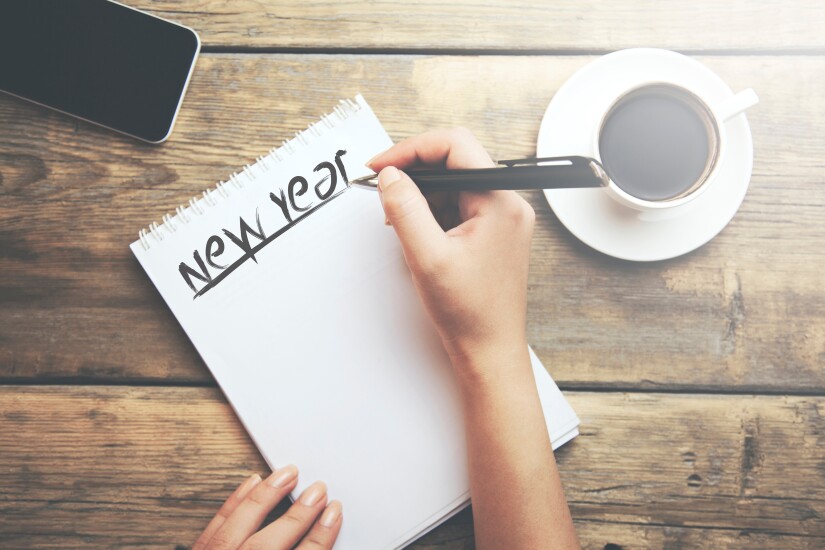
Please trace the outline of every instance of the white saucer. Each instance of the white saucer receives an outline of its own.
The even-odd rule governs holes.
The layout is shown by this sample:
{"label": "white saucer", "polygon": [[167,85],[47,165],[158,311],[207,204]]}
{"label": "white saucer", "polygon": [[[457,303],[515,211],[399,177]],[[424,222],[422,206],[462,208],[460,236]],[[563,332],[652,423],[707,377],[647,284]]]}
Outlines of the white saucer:
{"label": "white saucer", "polygon": [[[620,204],[601,189],[568,189],[543,191],[551,208],[562,223],[580,240],[604,254],[631,261],[656,261],[676,257],[694,250],[707,242],[720,232],[734,216],[746,193],[750,179],[753,159],[752,137],[746,117],[743,112],[726,121],[727,150],[719,161],[717,178],[700,196],[683,206],[661,212],[640,212]],[[735,94],[713,71],[691,58],[666,50],[640,48],[619,51],[603,56],[579,70],[558,90],[546,110],[539,133],[537,151],[539,157],[578,155],[595,157],[595,133],[601,115],[620,91],[654,79],[667,79],[688,89],[700,91],[712,102],[721,102]]]}

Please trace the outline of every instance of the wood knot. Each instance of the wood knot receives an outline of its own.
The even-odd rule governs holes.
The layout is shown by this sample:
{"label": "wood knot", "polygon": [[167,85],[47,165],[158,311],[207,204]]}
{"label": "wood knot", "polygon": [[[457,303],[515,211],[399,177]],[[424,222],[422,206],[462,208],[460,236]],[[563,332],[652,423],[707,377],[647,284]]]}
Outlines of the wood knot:
{"label": "wood knot", "polygon": [[6,154],[0,153],[0,191],[8,193],[16,192],[29,185],[46,179],[48,172],[45,162],[40,158],[27,154]]}

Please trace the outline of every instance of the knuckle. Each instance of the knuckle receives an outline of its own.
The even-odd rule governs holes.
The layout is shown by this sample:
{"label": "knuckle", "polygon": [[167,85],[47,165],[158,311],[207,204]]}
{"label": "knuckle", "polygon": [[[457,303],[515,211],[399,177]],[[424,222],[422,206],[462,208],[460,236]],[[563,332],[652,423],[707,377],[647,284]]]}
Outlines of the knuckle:
{"label": "knuckle", "polygon": [[420,193],[416,193],[412,190],[400,188],[395,190],[392,187],[384,193],[383,200],[383,204],[385,212],[388,216],[396,220],[400,219],[414,212],[427,202]]}
{"label": "knuckle", "polygon": [[267,546],[264,541],[261,540],[259,536],[254,535],[245,541],[241,546],[239,550],[266,550]]}
{"label": "knuckle", "polygon": [[265,506],[270,504],[269,496],[265,490],[257,490],[258,489],[254,490],[247,496],[247,500],[251,503],[257,506]]}
{"label": "knuckle", "polygon": [[510,219],[519,227],[532,227],[535,217],[535,213],[532,207],[524,199],[517,195],[514,195],[513,199],[508,204],[506,212]]}
{"label": "knuckle", "polygon": [[224,550],[234,548],[236,545],[234,539],[226,532],[220,530],[215,533],[205,547],[209,550]]}
{"label": "knuckle", "polygon": [[308,526],[313,518],[309,515],[299,512],[293,505],[278,521],[288,524],[297,529],[302,529]]}
{"label": "knuckle", "polygon": [[216,517],[225,520],[231,515],[231,511],[235,508],[229,503],[224,503],[218,511],[215,516]]}
{"label": "knuckle", "polygon": [[524,223],[531,231],[535,224],[536,216],[535,211],[532,206],[528,203],[522,199],[523,211],[523,219]]}
{"label": "knuckle", "polygon": [[330,544],[331,540],[328,534],[313,530],[307,536],[302,542],[301,548],[305,548],[311,550],[324,549],[331,548]]}
{"label": "knuckle", "polygon": [[472,131],[468,128],[464,126],[456,126],[450,129],[451,136],[458,141],[463,141],[469,139],[475,139],[475,136]]}
{"label": "knuckle", "polygon": [[450,258],[445,252],[431,251],[430,253],[422,255],[416,259],[416,267],[418,272],[426,276],[432,277],[444,274],[447,270],[450,264]]}

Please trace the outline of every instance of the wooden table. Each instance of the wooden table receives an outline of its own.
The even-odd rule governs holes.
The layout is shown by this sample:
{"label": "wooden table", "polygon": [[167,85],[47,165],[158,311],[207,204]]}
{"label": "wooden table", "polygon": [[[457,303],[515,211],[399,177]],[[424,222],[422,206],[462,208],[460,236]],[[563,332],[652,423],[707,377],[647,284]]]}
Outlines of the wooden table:
{"label": "wooden table", "polygon": [[[757,153],[750,190],[734,221],[708,245],[680,259],[650,264],[625,263],[594,252],[567,233],[538,192],[525,194],[538,213],[529,289],[529,339],[582,418],[581,435],[557,453],[570,506],[585,548],[664,547],[821,548],[825,546],[825,96],[825,6],[812,0],[744,2],[615,0],[604,6],[577,2],[412,1],[397,3],[232,0],[132,0],[128,3],[193,27],[205,45],[171,140],[160,146],[146,145],[9,97],[0,99],[0,547],[173,547],[190,545],[227,494],[248,473],[266,468],[200,359],[128,249],[138,230],[305,126],[340,98],[363,92],[395,140],[435,127],[463,124],[474,130],[496,159],[532,155],[543,111],[557,89],[573,72],[604,52],[635,46],[664,47],[694,55],[736,89],[754,87],[762,102],[748,114]],[[472,548],[472,516],[466,511],[417,543],[414,548]]]}

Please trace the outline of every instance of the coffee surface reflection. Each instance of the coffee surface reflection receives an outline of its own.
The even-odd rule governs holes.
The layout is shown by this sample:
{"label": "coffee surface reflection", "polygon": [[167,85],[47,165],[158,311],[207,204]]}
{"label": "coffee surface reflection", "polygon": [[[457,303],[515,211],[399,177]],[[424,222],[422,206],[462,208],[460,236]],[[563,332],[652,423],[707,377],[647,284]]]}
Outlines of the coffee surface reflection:
{"label": "coffee surface reflection", "polygon": [[626,193],[643,200],[662,201],[682,197],[700,186],[713,167],[717,142],[712,116],[704,105],[690,94],[668,86],[648,86],[628,94],[617,102],[604,119],[598,141],[601,161],[612,181]]}

